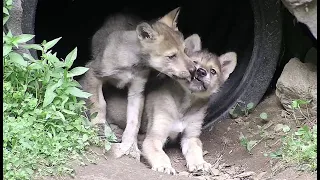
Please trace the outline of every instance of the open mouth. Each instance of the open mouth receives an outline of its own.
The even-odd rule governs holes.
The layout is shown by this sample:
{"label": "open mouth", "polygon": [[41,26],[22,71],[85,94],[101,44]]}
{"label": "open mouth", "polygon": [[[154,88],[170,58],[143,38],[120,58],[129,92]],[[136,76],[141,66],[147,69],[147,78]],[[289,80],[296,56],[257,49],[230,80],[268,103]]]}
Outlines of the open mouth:
{"label": "open mouth", "polygon": [[208,90],[207,89],[203,81],[202,81],[197,77],[193,78],[196,79],[200,84],[201,82],[201,84],[204,89],[204,90]]}

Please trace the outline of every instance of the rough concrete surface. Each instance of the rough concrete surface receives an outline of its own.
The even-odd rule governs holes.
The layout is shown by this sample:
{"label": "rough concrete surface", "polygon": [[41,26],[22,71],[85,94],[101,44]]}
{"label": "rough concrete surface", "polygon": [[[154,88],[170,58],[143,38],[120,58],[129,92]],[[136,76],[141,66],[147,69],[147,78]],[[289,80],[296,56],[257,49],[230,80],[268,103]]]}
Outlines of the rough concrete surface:
{"label": "rough concrete surface", "polygon": [[298,21],[307,25],[315,38],[317,39],[317,0],[282,0],[283,3],[288,10],[296,17]]}

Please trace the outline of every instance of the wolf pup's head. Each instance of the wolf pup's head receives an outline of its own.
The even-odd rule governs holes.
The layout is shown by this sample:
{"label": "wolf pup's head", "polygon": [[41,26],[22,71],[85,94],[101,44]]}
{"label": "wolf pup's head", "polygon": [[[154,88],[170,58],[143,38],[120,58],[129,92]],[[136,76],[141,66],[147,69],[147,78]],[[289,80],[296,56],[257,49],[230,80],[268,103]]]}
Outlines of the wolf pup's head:
{"label": "wolf pup's head", "polygon": [[179,8],[176,8],[161,18],[151,25],[145,22],[141,23],[137,26],[136,30],[142,49],[143,54],[147,55],[147,60],[150,67],[155,69],[160,72],[177,79],[190,79],[193,75],[195,71],[195,67],[191,60],[184,51],[185,49],[185,45],[184,38],[182,33],[178,31],[177,24],[177,20],[179,13]]}
{"label": "wolf pup's head", "polygon": [[194,94],[200,97],[209,97],[211,94],[216,93],[223,83],[227,80],[229,76],[234,70],[236,66],[237,62],[237,56],[235,52],[228,52],[220,56],[218,56],[205,50],[201,50],[201,42],[200,37],[196,34],[190,36],[185,40],[186,46],[185,51],[195,64],[196,70],[195,74],[191,81],[179,80],[180,84],[191,91]]}

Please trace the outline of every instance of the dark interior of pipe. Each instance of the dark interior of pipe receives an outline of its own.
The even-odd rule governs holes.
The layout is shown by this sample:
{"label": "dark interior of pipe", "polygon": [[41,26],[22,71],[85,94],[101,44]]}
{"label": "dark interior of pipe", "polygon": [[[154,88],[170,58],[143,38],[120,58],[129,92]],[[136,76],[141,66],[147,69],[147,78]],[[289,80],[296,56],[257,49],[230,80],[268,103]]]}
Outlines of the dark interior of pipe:
{"label": "dark interior of pipe", "polygon": [[216,97],[215,102],[220,103],[224,102],[226,95],[232,97],[232,89],[238,86],[245,72],[251,58],[251,54],[253,46],[254,20],[251,5],[249,0],[240,1],[238,0],[222,1],[186,0],[175,1],[171,0],[155,1],[116,1],[96,0],[87,1],[75,0],[39,0],[37,8],[35,29],[36,39],[36,43],[40,43],[44,40],[51,40],[58,37],[62,37],[59,43],[52,49],[58,53],[58,58],[64,58],[73,48],[78,47],[78,58],[73,66],[84,66],[87,61],[90,60],[90,45],[91,37],[94,33],[102,24],[104,20],[107,16],[125,9],[147,20],[155,19],[165,14],[176,7],[180,6],[181,10],[178,21],[178,25],[179,29],[186,37],[194,33],[198,33],[202,39],[203,47],[219,55],[228,51],[235,51],[238,56],[238,64],[236,69],[227,83]]}

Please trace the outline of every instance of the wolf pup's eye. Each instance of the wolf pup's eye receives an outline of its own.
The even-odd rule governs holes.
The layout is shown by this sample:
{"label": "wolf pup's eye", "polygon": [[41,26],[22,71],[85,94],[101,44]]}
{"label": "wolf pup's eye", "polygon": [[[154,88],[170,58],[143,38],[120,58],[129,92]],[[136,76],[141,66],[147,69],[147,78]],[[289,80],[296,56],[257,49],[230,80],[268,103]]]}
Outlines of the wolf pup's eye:
{"label": "wolf pup's eye", "polygon": [[215,75],[216,73],[217,72],[213,69],[212,69],[209,71],[213,74],[211,75]]}
{"label": "wolf pup's eye", "polygon": [[170,56],[167,56],[167,58],[172,59],[176,58],[176,54],[174,54]]}
{"label": "wolf pup's eye", "polygon": [[197,61],[193,61],[193,63],[198,64],[198,62]]}

